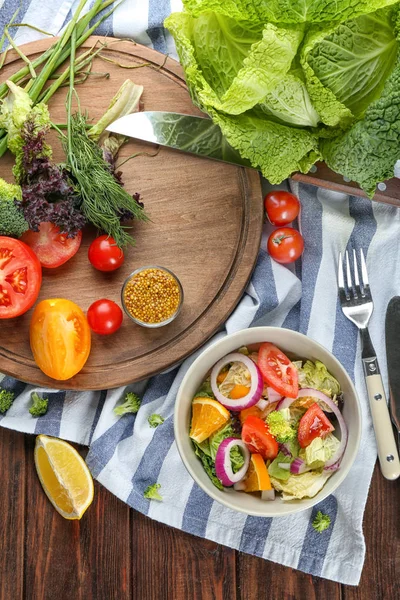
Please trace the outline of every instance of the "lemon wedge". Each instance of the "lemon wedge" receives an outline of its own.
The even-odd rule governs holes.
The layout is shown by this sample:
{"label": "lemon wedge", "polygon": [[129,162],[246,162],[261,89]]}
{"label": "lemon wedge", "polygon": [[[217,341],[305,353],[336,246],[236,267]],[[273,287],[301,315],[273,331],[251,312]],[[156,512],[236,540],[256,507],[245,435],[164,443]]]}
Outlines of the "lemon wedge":
{"label": "lemon wedge", "polygon": [[58,512],[66,519],[80,519],[93,500],[94,492],[93,479],[85,462],[72,445],[60,439],[43,435],[39,435],[36,440],[34,455],[36,469],[43,488],[50,501]]}

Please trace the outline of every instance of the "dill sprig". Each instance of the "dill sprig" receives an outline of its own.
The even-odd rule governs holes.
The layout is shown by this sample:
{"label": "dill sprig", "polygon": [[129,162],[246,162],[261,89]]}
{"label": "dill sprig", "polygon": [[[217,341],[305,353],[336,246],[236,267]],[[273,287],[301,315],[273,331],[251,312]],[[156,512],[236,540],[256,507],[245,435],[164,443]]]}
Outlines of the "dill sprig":
{"label": "dill sprig", "polygon": [[68,168],[76,182],[81,201],[80,208],[88,221],[112,237],[119,247],[134,244],[134,240],[127,230],[129,228],[121,224],[119,215],[125,211],[131,213],[135,219],[147,222],[148,218],[143,209],[133,197],[117,182],[110,169],[110,165],[104,160],[101,148],[87,136],[87,118],[79,112],[67,115],[70,129],[68,139],[63,139],[64,152],[68,158]]}

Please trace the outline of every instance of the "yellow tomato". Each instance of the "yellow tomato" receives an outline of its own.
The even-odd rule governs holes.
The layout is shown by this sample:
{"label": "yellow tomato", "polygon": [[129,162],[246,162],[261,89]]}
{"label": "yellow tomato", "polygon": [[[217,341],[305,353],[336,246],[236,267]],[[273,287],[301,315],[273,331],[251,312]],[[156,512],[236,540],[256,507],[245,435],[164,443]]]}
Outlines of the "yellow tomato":
{"label": "yellow tomato", "polygon": [[30,342],[35,362],[46,375],[57,380],[65,380],[69,379],[79,372],[85,364],[90,353],[91,341],[90,329],[86,318],[81,308],[72,301],[60,298],[43,300],[36,307],[33,313],[30,328]]}

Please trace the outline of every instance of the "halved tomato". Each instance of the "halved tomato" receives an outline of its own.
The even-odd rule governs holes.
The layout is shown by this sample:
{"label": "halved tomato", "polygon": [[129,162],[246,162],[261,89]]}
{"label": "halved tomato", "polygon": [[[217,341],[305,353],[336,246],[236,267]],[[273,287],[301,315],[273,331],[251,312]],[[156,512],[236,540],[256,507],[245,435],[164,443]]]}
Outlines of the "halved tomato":
{"label": "halved tomato", "polygon": [[298,373],[296,368],[285,354],[281,350],[271,343],[267,342],[262,344],[259,349],[258,360],[258,366],[265,382],[271,387],[282,395],[291,398],[296,398],[298,394]]}
{"label": "halved tomato", "polygon": [[48,268],[55,268],[60,266],[66,262],[76,254],[81,244],[82,236],[82,232],[79,230],[74,238],[68,238],[65,233],[60,233],[59,227],[49,222],[41,222],[39,228],[39,232],[29,230],[23,234],[21,238],[36,254],[39,259],[42,266]]}
{"label": "halved tomato", "polygon": [[70,300],[60,299],[43,300],[37,305],[33,313],[30,328],[30,342],[35,361],[41,370],[50,377],[59,380],[65,380],[69,379],[79,372],[85,364],[90,353],[91,341],[90,329],[86,318],[79,306]]}
{"label": "halved tomato", "polygon": [[317,403],[314,403],[300,419],[298,431],[298,439],[300,447],[303,448],[307,447],[316,437],[324,437],[329,433],[333,431],[334,427]]}
{"label": "halved tomato", "polygon": [[9,237],[0,236],[0,319],[11,318],[20,316],[32,307],[38,296],[41,287],[42,275],[40,263],[34,252],[27,245],[20,241]]}
{"label": "halved tomato", "polygon": [[260,454],[264,460],[273,459],[277,456],[279,449],[278,443],[277,442],[270,432],[267,425],[263,420],[256,416],[249,415],[244,422],[241,435],[243,440],[252,454]]}

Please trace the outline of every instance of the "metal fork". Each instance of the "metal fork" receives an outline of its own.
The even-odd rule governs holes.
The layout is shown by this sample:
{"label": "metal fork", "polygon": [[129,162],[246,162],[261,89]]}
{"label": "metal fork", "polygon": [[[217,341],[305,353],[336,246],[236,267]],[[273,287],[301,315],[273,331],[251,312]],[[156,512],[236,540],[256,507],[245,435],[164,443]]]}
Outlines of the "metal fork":
{"label": "metal fork", "polygon": [[368,329],[368,325],[373,309],[373,302],[369,284],[365,258],[361,248],[360,252],[361,272],[361,285],[359,276],[360,272],[356,252],[353,248],[353,269],[350,263],[348,250],[346,251],[345,272],[343,266],[342,253],[339,254],[338,277],[339,296],[342,309],[345,316],[357,326],[360,331],[361,337],[363,369],[368,393],[370,407],[376,439],[381,471],[384,477],[391,480],[397,479],[400,475],[400,464],[398,451],[394,436],[385,393],[376,355]]}

